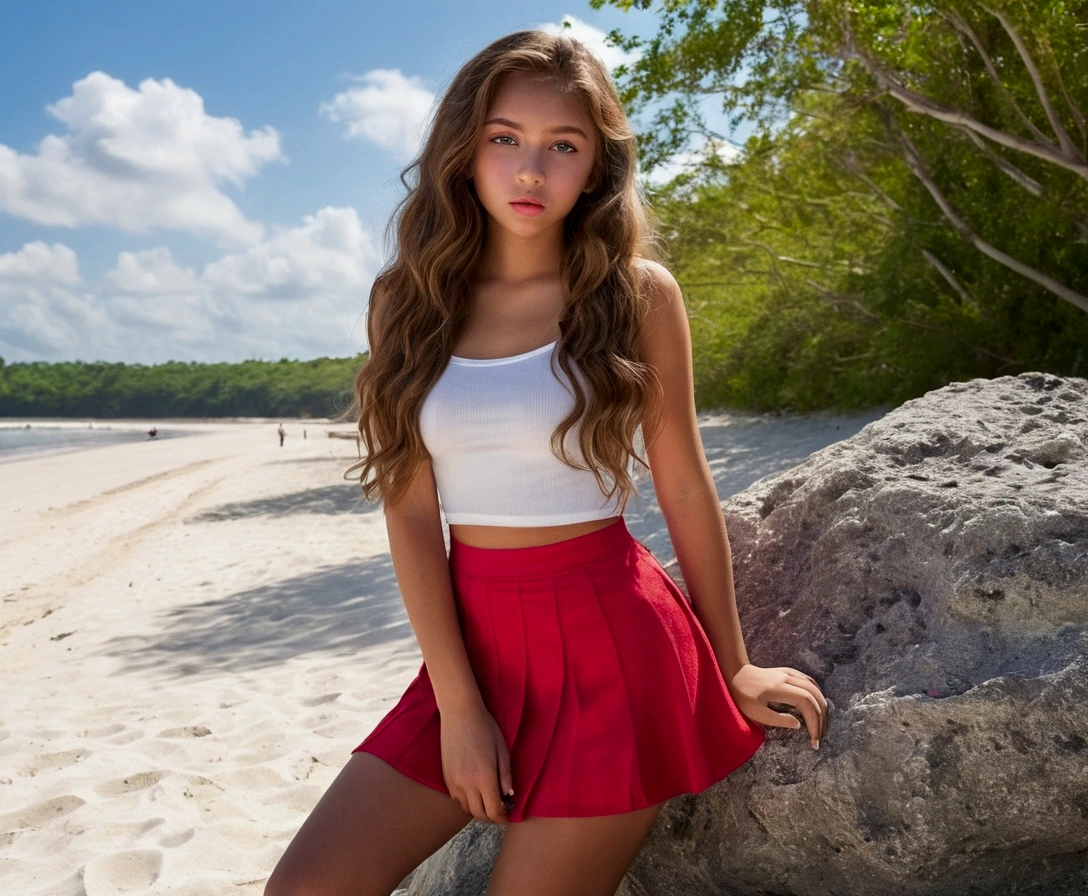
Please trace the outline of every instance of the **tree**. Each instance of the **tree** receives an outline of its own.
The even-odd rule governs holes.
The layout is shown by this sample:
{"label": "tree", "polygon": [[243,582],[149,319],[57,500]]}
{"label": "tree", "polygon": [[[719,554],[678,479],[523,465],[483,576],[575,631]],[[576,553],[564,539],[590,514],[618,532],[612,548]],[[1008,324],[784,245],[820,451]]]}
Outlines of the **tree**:
{"label": "tree", "polygon": [[[1083,0],[938,0],[929,3],[900,0],[665,0],[609,0],[620,8],[660,9],[659,33],[647,40],[612,33],[616,44],[643,52],[639,61],[617,73],[623,98],[634,113],[667,100],[640,138],[647,169],[686,147],[693,134],[722,138],[708,129],[699,104],[707,94],[718,95],[733,124],[746,119],[769,135],[800,109],[800,98],[811,92],[831,93],[845,106],[864,105],[874,109],[885,129],[884,153],[860,145],[852,159],[859,179],[873,181],[867,168],[888,151],[912,172],[950,228],[979,253],[1083,311],[1088,311],[1088,158],[1088,3]],[[1024,238],[1020,217],[993,220],[988,193],[979,192],[980,180],[960,176],[982,165],[993,169],[1015,186],[1018,206],[1032,219],[1047,219],[1045,242]],[[923,255],[954,291],[965,293],[952,268],[930,249]],[[590,0],[597,9],[607,0]]]}
{"label": "tree", "polygon": [[[611,38],[642,57],[617,73],[622,99],[641,127],[640,160],[649,170],[699,138],[724,139],[709,128],[700,110],[708,95],[719,100],[733,124],[748,120],[756,127],[735,164],[708,153],[702,167],[652,195],[674,267],[689,299],[697,372],[709,403],[798,408],[897,402],[954,379],[1043,369],[1075,375],[1084,361],[1088,324],[1081,299],[1088,294],[1088,194],[1078,159],[1085,157],[1088,54],[1082,45],[1087,2],[1031,4],[1010,0],[986,8],[967,0],[932,3],[771,0],[669,0],[663,3],[612,1],[615,6],[658,10],[660,27],[652,38]],[[915,111],[927,99],[935,114]]]}

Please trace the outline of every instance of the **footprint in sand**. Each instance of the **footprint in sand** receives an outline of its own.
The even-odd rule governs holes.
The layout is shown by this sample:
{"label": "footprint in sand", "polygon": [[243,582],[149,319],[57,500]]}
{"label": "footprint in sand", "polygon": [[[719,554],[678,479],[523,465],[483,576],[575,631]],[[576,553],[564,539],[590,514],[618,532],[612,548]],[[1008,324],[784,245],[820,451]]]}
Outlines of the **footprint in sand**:
{"label": "footprint in sand", "polygon": [[182,831],[164,836],[160,840],[160,845],[166,848],[175,848],[183,845],[189,841],[195,835],[195,828],[188,828]]}
{"label": "footprint in sand", "polygon": [[301,700],[300,702],[303,706],[312,707],[323,705],[334,701],[340,696],[340,692],[335,692],[308,699]]}
{"label": "footprint in sand", "polygon": [[107,743],[114,745],[119,745],[123,746],[145,738],[145,733],[136,728],[128,729],[121,728],[122,730],[108,738]]}
{"label": "footprint in sand", "polygon": [[95,791],[99,796],[108,797],[113,797],[140,790],[147,789],[168,776],[170,772],[159,770],[135,773],[122,779],[106,782],[95,787]]}
{"label": "footprint in sand", "polygon": [[28,806],[20,810],[0,816],[0,830],[8,831],[29,828],[41,827],[56,818],[74,811],[85,804],[84,800],[73,795],[66,795]]}
{"label": "footprint in sand", "polygon": [[87,896],[118,896],[122,894],[141,892],[151,886],[160,876],[162,865],[162,853],[158,850],[141,849],[125,851],[97,857],[88,862],[82,869],[83,883]]}
{"label": "footprint in sand", "polygon": [[108,725],[92,728],[84,732],[84,736],[91,738],[100,738],[109,737],[125,730],[125,725],[118,723],[114,723]]}
{"label": "footprint in sand", "polygon": [[247,792],[268,790],[274,791],[287,785],[289,781],[276,771],[266,766],[250,766],[226,771],[218,776],[219,781],[228,787]]}
{"label": "footprint in sand", "polygon": [[211,730],[204,726],[187,726],[175,728],[167,729],[159,733],[158,737],[169,738],[198,738],[208,736],[212,734]]}
{"label": "footprint in sand", "polygon": [[91,751],[83,749],[75,749],[58,752],[41,754],[33,757],[32,761],[22,766],[20,770],[25,776],[33,777],[42,772],[62,769],[75,763],[91,755]]}

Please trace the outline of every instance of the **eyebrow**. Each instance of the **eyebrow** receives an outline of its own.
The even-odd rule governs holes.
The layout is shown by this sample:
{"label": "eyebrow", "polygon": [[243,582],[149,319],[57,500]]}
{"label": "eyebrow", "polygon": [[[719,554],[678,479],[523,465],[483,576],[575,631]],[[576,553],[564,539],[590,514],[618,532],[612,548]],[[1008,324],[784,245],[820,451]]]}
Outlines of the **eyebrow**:
{"label": "eyebrow", "polygon": [[[588,141],[589,137],[581,128],[571,125],[562,125],[550,129],[548,133],[555,134],[575,134],[580,136]],[[524,130],[523,126],[508,119],[498,117],[487,120],[484,125],[497,124],[512,128],[516,130]]]}

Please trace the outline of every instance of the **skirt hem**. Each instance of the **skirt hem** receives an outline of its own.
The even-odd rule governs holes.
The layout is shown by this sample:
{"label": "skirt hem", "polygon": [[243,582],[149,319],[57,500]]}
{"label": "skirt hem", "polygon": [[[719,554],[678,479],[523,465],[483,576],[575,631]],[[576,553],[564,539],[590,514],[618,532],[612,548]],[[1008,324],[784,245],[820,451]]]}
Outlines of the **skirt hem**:
{"label": "skirt hem", "polygon": [[[678,797],[689,795],[698,795],[727,779],[737,769],[730,769],[702,786],[691,785],[689,789],[683,790],[655,799],[634,802],[629,806],[617,808],[612,804],[603,804],[591,806],[552,806],[542,809],[536,809],[528,815],[516,809],[508,814],[508,822],[517,823],[535,818],[591,818],[625,814],[638,811],[661,804]],[[414,773],[403,764],[392,761],[367,745],[362,745],[353,750],[353,754],[364,752],[377,758],[407,778],[453,799],[444,783],[438,784]]]}

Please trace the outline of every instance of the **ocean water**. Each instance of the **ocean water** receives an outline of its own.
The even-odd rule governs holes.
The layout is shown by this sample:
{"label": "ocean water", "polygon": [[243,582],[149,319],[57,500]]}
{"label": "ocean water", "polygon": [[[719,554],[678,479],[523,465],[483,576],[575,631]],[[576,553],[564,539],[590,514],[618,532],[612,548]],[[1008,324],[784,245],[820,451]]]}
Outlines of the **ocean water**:
{"label": "ocean water", "polygon": [[[137,423],[112,424],[108,422],[0,420],[0,463],[36,455],[68,453],[106,445],[150,440],[147,432],[152,424],[144,425]],[[183,429],[159,426],[156,439],[181,437],[190,434]]]}

